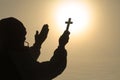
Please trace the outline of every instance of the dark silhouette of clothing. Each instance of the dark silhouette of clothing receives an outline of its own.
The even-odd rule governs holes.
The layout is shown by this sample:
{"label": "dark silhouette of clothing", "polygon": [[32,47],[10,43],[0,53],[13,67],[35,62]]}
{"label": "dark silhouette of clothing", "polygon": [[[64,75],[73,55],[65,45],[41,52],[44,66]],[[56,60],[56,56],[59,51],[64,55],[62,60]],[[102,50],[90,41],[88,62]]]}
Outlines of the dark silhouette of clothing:
{"label": "dark silhouette of clothing", "polygon": [[[51,80],[59,75],[63,72],[66,67],[67,61],[67,52],[65,48],[66,43],[67,44],[69,37],[69,32],[67,31],[66,30],[60,38],[59,41],[59,45],[57,49],[55,50],[53,55],[49,61],[42,62],[38,62],[37,60],[40,54],[40,49],[42,44],[46,38],[47,37],[48,29],[48,25],[44,25],[42,29],[40,34],[39,35],[37,30],[35,37],[35,42],[33,46],[29,47],[24,46],[26,31],[26,30],[23,24],[15,18],[9,17],[11,18],[8,18],[0,20],[0,35],[1,39],[0,40],[0,51],[1,71],[1,79],[5,80],[9,79],[10,80]],[[39,40],[40,38],[40,42]]]}

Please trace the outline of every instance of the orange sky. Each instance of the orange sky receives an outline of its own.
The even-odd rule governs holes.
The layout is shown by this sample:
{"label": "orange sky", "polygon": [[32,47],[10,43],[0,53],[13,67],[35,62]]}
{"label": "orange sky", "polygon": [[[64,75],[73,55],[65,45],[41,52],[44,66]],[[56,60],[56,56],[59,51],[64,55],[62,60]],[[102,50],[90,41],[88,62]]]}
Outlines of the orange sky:
{"label": "orange sky", "polygon": [[[88,6],[90,11],[91,11],[90,21],[89,25],[86,25],[90,28],[87,31],[82,34],[78,33],[79,34],[73,35],[71,32],[69,44],[67,44],[66,48],[68,52],[68,62],[67,67],[63,74],[59,76],[55,79],[53,80],[118,80],[120,79],[119,74],[120,76],[120,57],[119,59],[120,53],[120,35],[119,37],[120,31],[120,2],[119,0],[73,0],[77,3],[83,3],[87,6]],[[0,0],[0,19],[11,16],[18,18],[21,22],[22,21],[26,27],[27,31],[27,40],[30,44],[31,46],[34,42],[34,35],[36,30],[40,30],[43,24],[44,24],[48,23],[50,29],[48,37],[42,47],[42,52],[41,50],[42,55],[40,56],[39,61],[44,61],[49,60],[57,46],[58,46],[58,42],[57,42],[59,37],[62,33],[64,31],[60,31],[58,27],[60,27],[60,25],[56,22],[55,13],[57,7],[68,1],[69,4],[70,0],[20,0]],[[66,24],[63,25],[66,27]]]}

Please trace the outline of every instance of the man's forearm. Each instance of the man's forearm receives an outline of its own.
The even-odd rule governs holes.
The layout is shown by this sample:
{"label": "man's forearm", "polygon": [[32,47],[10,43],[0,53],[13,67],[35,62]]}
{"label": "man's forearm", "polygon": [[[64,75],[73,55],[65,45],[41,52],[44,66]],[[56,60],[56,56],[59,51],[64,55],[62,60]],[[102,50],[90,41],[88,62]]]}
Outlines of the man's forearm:
{"label": "man's forearm", "polygon": [[36,49],[40,50],[41,48],[42,43],[34,43],[34,45],[33,45]]}
{"label": "man's forearm", "polygon": [[41,46],[36,44],[34,44],[34,45],[30,47],[31,54],[34,60],[37,60],[40,55],[40,50]]}

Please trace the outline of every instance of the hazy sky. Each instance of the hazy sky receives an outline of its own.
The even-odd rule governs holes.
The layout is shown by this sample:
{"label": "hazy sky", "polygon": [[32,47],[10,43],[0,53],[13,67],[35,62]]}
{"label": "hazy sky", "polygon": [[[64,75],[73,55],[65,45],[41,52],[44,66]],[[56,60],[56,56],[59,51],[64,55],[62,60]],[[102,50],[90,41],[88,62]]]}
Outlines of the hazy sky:
{"label": "hazy sky", "polygon": [[[68,62],[67,67],[63,73],[55,79],[53,80],[120,80],[120,0],[74,0],[74,2],[79,3],[81,3],[88,7],[90,12],[90,17],[89,19],[91,23],[88,24],[89,29],[85,31],[81,34],[79,33],[75,35],[74,36],[71,32],[69,44],[67,44],[66,48],[68,52]],[[54,51],[57,47],[58,46],[58,42],[57,42],[59,37],[62,33],[64,31],[60,31],[58,27],[59,26],[56,21],[56,18],[55,18],[57,9],[62,3],[71,1],[73,0],[0,0],[0,16],[1,20],[3,18],[10,17],[10,16],[18,18],[26,26],[27,32],[27,40],[30,44],[31,46],[34,42],[34,35],[36,30],[40,30],[43,24],[44,24],[48,23],[50,29],[48,37],[44,44],[43,44],[41,52],[42,54],[39,59],[39,61],[42,61],[49,60],[51,56],[52,56]]]}

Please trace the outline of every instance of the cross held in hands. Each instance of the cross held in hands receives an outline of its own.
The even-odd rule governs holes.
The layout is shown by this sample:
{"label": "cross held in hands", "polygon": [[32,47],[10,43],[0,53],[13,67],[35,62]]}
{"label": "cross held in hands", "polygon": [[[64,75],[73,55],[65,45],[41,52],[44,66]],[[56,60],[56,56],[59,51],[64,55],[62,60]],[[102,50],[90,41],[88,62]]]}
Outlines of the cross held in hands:
{"label": "cross held in hands", "polygon": [[68,31],[70,24],[74,24],[73,23],[71,20],[71,18],[69,18],[68,21],[64,22],[68,25],[67,26],[66,30]]}

